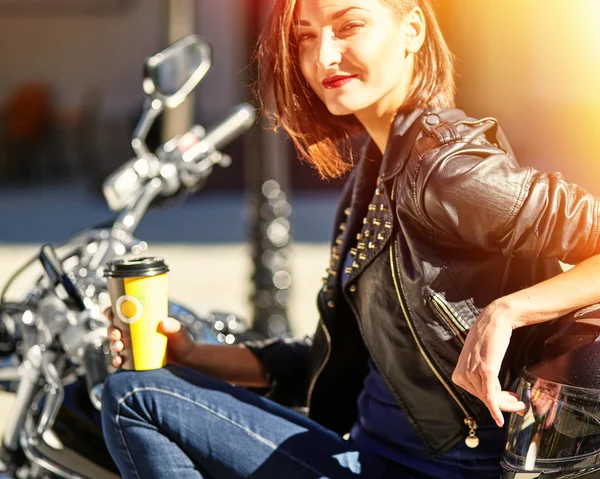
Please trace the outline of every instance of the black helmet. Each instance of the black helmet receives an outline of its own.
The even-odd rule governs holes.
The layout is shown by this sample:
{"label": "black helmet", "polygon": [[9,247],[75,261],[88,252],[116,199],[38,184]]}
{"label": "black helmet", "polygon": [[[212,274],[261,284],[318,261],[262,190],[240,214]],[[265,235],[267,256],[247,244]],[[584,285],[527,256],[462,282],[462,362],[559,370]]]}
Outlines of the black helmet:
{"label": "black helmet", "polygon": [[600,303],[571,314],[557,321],[553,326],[551,335],[545,340],[540,359],[525,368],[518,382],[516,394],[526,405],[524,413],[512,413],[509,423],[506,448],[502,460],[502,479],[600,479]]}

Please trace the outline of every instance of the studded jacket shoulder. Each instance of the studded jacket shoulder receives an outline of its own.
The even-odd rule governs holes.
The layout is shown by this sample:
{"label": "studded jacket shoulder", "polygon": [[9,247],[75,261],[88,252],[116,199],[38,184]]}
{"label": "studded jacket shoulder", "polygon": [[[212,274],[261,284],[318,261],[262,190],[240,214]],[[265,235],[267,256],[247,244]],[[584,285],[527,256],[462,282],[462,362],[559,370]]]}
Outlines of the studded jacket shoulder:
{"label": "studded jacket shoulder", "polygon": [[[256,344],[251,346],[261,359],[275,368],[298,373],[278,381],[279,374],[273,373],[274,383],[295,394],[285,400],[295,404],[308,394],[309,416],[341,434],[347,432],[356,418],[356,400],[367,370],[367,357],[371,356],[403,411],[431,453],[445,452],[462,439],[475,446],[477,425],[491,421],[488,411],[480,401],[453,384],[450,379],[467,332],[483,308],[493,300],[560,273],[559,259],[573,264],[599,251],[599,201],[579,187],[565,182],[560,174],[546,174],[519,166],[495,119],[471,119],[458,109],[432,113],[412,112],[399,114],[394,123],[383,159],[371,142],[365,148],[360,161],[342,193],[331,252],[331,264],[317,302],[322,316],[311,344],[294,342],[295,354],[287,355],[290,344],[274,341],[262,349]],[[502,371],[502,383],[507,387],[536,349],[531,342],[531,328],[522,328],[514,333]],[[345,257],[354,256],[344,288],[339,284]],[[286,397],[274,388],[275,397]]]}

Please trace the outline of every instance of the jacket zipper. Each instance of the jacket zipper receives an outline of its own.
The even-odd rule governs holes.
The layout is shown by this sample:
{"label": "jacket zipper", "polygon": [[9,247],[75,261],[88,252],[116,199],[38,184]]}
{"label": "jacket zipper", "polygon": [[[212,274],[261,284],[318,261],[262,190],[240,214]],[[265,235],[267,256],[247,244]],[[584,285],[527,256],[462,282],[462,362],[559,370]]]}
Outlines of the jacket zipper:
{"label": "jacket zipper", "polygon": [[403,299],[399,286],[399,280],[396,273],[396,267],[398,258],[396,245],[395,240],[390,247],[390,266],[392,277],[400,305],[412,335],[422,356],[434,374],[463,412],[465,416],[464,422],[469,429],[469,433],[464,443],[470,448],[476,448],[479,444],[479,439],[476,435],[477,423],[459,399],[438,370],[434,365],[427,353],[424,346],[416,333],[414,326],[410,318]]}
{"label": "jacket zipper", "polygon": [[[399,303],[406,321],[417,346],[422,356],[434,374],[456,403],[465,415],[464,423],[469,429],[469,433],[465,440],[465,444],[470,448],[476,448],[479,444],[479,439],[476,434],[476,430],[478,426],[475,420],[468,411],[437,369],[428,355],[423,344],[417,334],[414,326],[407,311],[403,297],[399,287],[399,276],[396,272],[398,262],[397,243],[397,239],[391,243],[389,250],[390,258],[390,268],[393,281]],[[394,200],[395,189],[397,178],[395,178],[390,197],[393,202]]]}
{"label": "jacket zipper", "polygon": [[331,337],[326,325],[322,319],[318,322],[322,327],[326,337],[327,343],[327,351],[325,357],[321,363],[316,373],[314,374],[310,384],[307,396],[307,405],[309,412],[311,406],[312,394],[317,380],[320,375],[325,367],[330,357],[331,351]]}
{"label": "jacket zipper", "polygon": [[442,319],[453,331],[463,345],[465,342],[466,330],[451,311],[446,303],[441,298],[434,294],[435,295],[430,296],[430,302],[432,306]]}

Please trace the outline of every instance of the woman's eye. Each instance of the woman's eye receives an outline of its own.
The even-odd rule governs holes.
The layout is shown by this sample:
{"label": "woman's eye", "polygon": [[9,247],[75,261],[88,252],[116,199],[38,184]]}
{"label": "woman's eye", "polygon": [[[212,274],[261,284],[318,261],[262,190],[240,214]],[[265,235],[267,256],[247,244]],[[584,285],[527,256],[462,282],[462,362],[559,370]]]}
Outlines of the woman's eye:
{"label": "woman's eye", "polygon": [[364,26],[365,24],[364,22],[360,21],[352,21],[347,23],[342,27],[341,31],[347,32],[356,30]]}
{"label": "woman's eye", "polygon": [[309,32],[302,32],[297,35],[297,40],[299,43],[313,38],[316,36],[313,33]]}

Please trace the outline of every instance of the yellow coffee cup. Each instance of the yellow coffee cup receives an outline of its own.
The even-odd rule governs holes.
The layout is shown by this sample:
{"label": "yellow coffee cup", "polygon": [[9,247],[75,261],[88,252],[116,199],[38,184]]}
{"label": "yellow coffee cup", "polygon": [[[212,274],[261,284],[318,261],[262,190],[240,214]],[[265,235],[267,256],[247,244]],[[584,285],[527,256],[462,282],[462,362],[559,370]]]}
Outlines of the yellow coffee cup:
{"label": "yellow coffee cup", "polygon": [[112,307],[114,325],[126,334],[129,333],[131,344],[131,350],[125,351],[121,355],[123,359],[122,368],[126,369],[143,370],[158,369],[166,364],[166,354],[167,338],[158,331],[159,324],[168,314],[167,277],[168,267],[162,258],[157,257],[120,258],[107,263],[104,273],[106,278]]}

